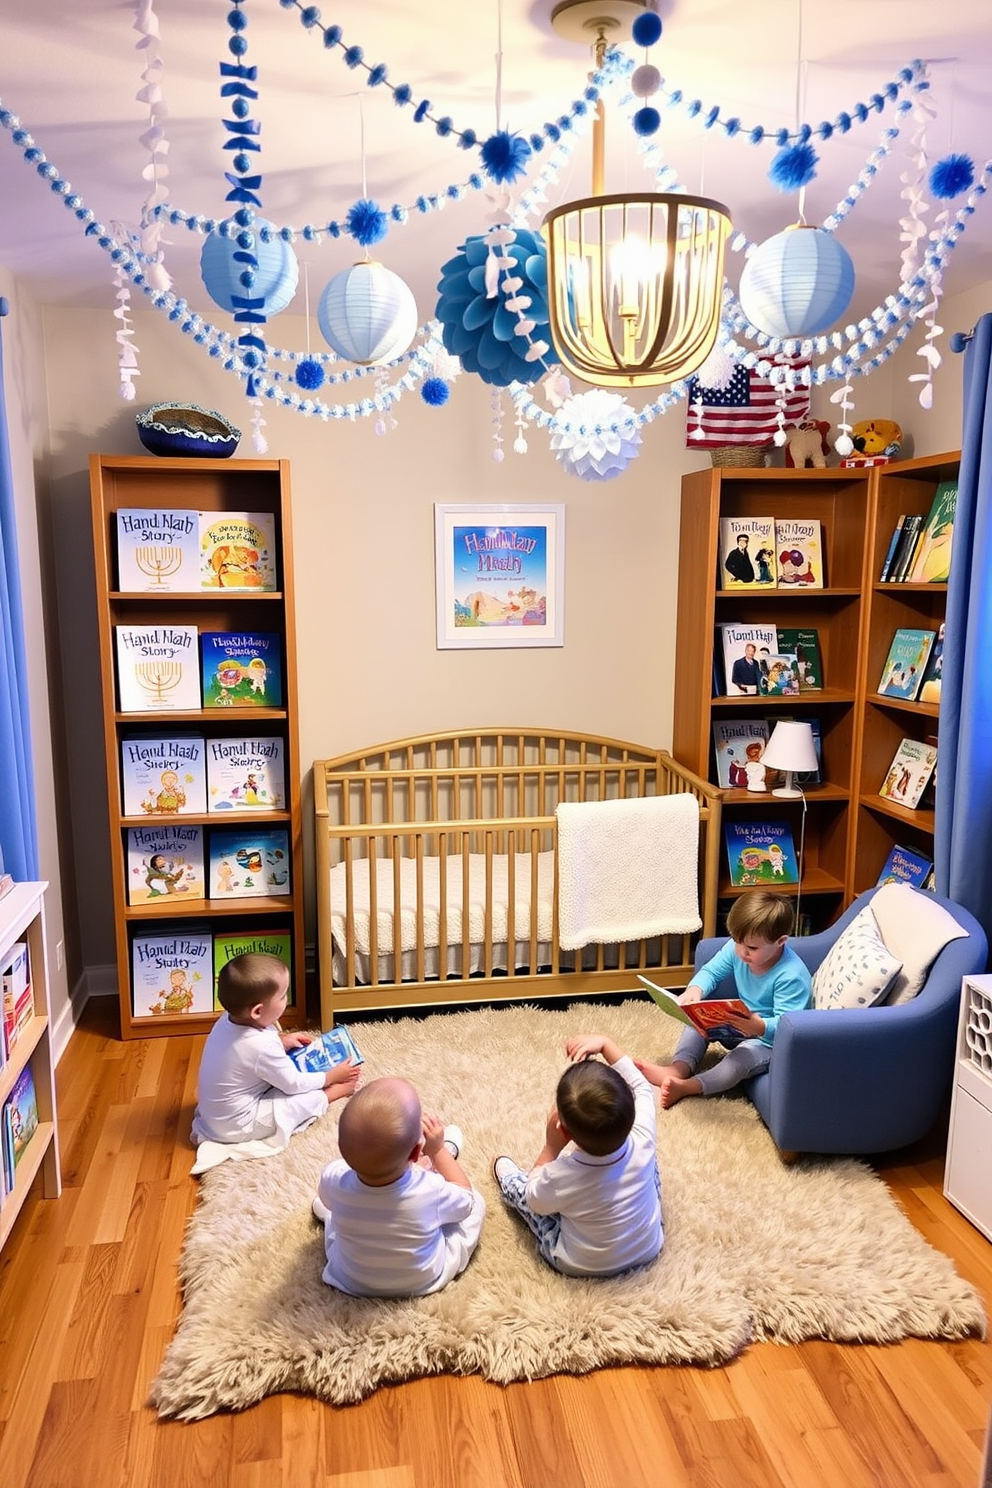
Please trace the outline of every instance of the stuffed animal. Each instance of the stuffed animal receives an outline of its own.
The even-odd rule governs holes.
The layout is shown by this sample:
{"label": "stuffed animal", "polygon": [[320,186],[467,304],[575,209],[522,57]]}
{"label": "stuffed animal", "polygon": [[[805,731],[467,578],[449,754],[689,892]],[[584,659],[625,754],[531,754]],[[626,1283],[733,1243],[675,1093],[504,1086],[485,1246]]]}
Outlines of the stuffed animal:
{"label": "stuffed animal", "polygon": [[789,467],[805,468],[807,460],[813,468],[824,468],[829,445],[826,437],[830,427],[829,421],[806,419],[790,432],[787,439],[785,464]]}
{"label": "stuffed animal", "polygon": [[898,453],[902,442],[903,432],[899,424],[893,420],[883,419],[855,422],[851,432],[853,446],[857,453],[868,457],[882,455],[892,456]]}

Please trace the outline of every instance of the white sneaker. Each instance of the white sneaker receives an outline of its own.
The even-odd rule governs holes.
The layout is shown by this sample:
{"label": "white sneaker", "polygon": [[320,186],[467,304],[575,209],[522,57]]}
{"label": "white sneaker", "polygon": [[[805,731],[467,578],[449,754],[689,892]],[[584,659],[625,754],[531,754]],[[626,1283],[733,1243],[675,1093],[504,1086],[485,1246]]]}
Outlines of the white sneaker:
{"label": "white sneaker", "polygon": [[322,1223],[327,1219],[329,1212],[320,1199],[319,1196],[315,1196],[311,1206],[314,1216]]}
{"label": "white sneaker", "polygon": [[522,1169],[508,1156],[502,1155],[495,1158],[493,1164],[493,1173],[498,1185],[502,1188],[504,1179],[516,1176],[525,1177]]}
{"label": "white sneaker", "polygon": [[451,1153],[453,1157],[457,1160],[464,1142],[463,1132],[456,1124],[444,1126],[443,1144]]}

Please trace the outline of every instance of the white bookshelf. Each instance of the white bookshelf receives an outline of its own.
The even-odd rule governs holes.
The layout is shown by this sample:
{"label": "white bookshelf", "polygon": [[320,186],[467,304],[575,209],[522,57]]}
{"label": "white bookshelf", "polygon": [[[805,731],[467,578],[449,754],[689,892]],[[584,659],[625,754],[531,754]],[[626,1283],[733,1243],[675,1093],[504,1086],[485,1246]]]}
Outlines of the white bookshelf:
{"label": "white bookshelf", "polygon": [[944,1194],[986,1237],[992,1240],[992,1184],[989,1177],[989,1152],[992,1147],[992,975],[982,975],[963,978],[944,1187]]}
{"label": "white bookshelf", "polygon": [[27,943],[34,1012],[10,1051],[7,1063],[0,1072],[0,1106],[6,1101],[23,1069],[31,1065],[40,1122],[17,1166],[14,1189],[0,1202],[0,1248],[6,1241],[35,1178],[41,1171],[45,1198],[58,1198],[61,1186],[53,1059],[52,1055],[44,905],[46,882],[19,883],[0,900],[0,965],[6,965],[9,951],[22,940]]}

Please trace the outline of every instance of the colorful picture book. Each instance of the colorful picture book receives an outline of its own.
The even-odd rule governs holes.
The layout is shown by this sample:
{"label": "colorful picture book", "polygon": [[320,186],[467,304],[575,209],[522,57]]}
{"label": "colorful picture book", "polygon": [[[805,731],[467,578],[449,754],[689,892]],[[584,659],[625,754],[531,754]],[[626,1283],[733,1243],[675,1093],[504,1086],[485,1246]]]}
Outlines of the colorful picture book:
{"label": "colorful picture book", "polygon": [[904,738],[899,745],[879,791],[879,795],[908,808],[916,808],[937,764],[937,746],[911,738]]}
{"label": "colorful picture book", "polygon": [[129,829],[127,835],[127,895],[129,904],[152,904],[175,897],[175,901],[205,898],[203,830],[200,826],[160,824]]}
{"label": "colorful picture book", "polygon": [[2,1033],[0,1039],[4,1049],[4,1062],[16,1043],[20,1034],[33,1017],[33,997],[31,986],[29,950],[26,942],[17,942],[8,949],[2,972]]}
{"label": "colorful picture book", "polygon": [[4,1186],[7,1193],[13,1188],[15,1171],[39,1125],[39,1114],[35,1084],[31,1068],[28,1064],[19,1074],[2,1108],[2,1122],[4,1134]]}
{"label": "colorful picture book", "polygon": [[939,626],[924,670],[922,682],[918,696],[920,702],[940,705],[945,626],[942,621]]}
{"label": "colorful picture book", "polygon": [[174,734],[167,737],[128,736],[121,740],[121,771],[124,814],[129,816],[204,813],[207,808],[207,798],[204,738]]}
{"label": "colorful picture book", "polygon": [[341,1024],[317,1036],[308,1044],[288,1051],[293,1061],[300,1069],[310,1071],[326,1071],[350,1059],[356,1065],[363,1063],[363,1058],[348,1029]]}
{"label": "colorful picture book", "polygon": [[920,539],[915,549],[912,565],[906,577],[912,582],[944,583],[949,579],[954,520],[958,490],[958,480],[941,481],[937,486],[930,510],[923,525]]}
{"label": "colorful picture book", "polygon": [[896,845],[891,850],[877,880],[878,885],[895,882],[906,882],[921,888],[925,887],[926,882],[934,867],[933,861],[917,851]]}
{"label": "colorful picture book", "polygon": [[777,651],[777,631],[774,625],[723,623],[719,626],[720,642],[723,664],[724,696],[758,696],[762,676],[759,651],[769,655]]}
{"label": "colorful picture book", "polygon": [[255,707],[280,708],[283,702],[280,636],[270,632],[203,632],[200,637],[202,664],[202,704],[204,708],[231,707]]}
{"label": "colorful picture book", "polygon": [[800,691],[800,678],[796,654],[769,653],[759,652],[759,664],[761,669],[760,692],[768,696],[797,696]]}
{"label": "colorful picture book", "polygon": [[[213,942],[213,1006],[217,1009],[220,1005],[216,999],[216,977],[223,966],[229,961],[242,954],[263,954],[277,956],[292,973],[291,936],[289,932],[276,931],[264,933],[215,934]],[[289,992],[289,1004],[294,1002],[294,991],[291,980]]]}
{"label": "colorful picture book", "polygon": [[741,518],[737,517],[721,517],[719,525],[720,533],[718,588],[776,587],[774,518],[769,517]]}
{"label": "colorful picture book", "polygon": [[163,1016],[213,1011],[212,944],[210,933],[170,929],[158,934],[135,934],[132,943],[132,1008],[134,1017]]}
{"label": "colorful picture book", "polygon": [[201,587],[205,589],[249,589],[259,591],[273,591],[277,588],[275,556],[275,519],[271,512],[201,512],[199,535]]}
{"label": "colorful picture book", "polygon": [[196,627],[175,625],[141,626],[115,626],[119,708],[121,712],[145,712],[199,710],[201,705],[199,660]]}
{"label": "colorful picture book", "polygon": [[200,588],[199,561],[199,512],[195,510],[165,509],[160,508],[122,509],[117,510],[117,543],[118,587],[121,592],[140,592],[195,591]]}
{"label": "colorful picture book", "polygon": [[775,537],[777,582],[780,587],[795,587],[822,588],[824,584],[824,572],[821,537],[821,525],[818,519],[785,519],[775,518]]}
{"label": "colorful picture book", "polygon": [[[748,767],[759,764],[769,735],[769,726],[763,719],[738,719],[734,720],[714,720],[713,732],[717,785],[732,789],[746,789],[748,785]],[[762,768],[761,774],[763,781],[766,773]]]}
{"label": "colorful picture book", "polygon": [[910,513],[901,518],[901,527],[898,540],[886,578],[887,582],[904,582],[913,561],[924,520],[923,515]]}
{"label": "colorful picture book", "polygon": [[777,648],[780,653],[795,655],[799,680],[800,692],[820,690],[824,687],[822,661],[819,640],[819,631],[815,628],[779,628],[777,630]]}
{"label": "colorful picture book", "polygon": [[724,832],[731,883],[735,886],[780,886],[793,885],[799,882],[798,864],[790,825],[786,820],[756,822],[736,820],[724,822]]}
{"label": "colorful picture book", "polygon": [[895,697],[911,701],[916,699],[921,687],[927,662],[936,637],[936,631],[908,628],[899,628],[895,632],[884,664],[877,691],[881,695]]}
{"label": "colorful picture book", "polygon": [[667,989],[659,986],[642,974],[638,974],[638,978],[656,1003],[666,1014],[691,1027],[708,1039],[719,1041],[724,1033],[740,1038],[740,1030],[727,1022],[727,1015],[732,1013],[748,1016],[751,1011],[741,999],[716,999],[704,998],[697,1001],[684,1003],[679,1000],[684,988]]}
{"label": "colorful picture book", "polygon": [[249,825],[241,829],[211,831],[209,840],[208,897],[212,899],[236,899],[287,895],[291,892],[289,834],[287,828],[258,829]]}
{"label": "colorful picture book", "polygon": [[285,786],[283,741],[277,737],[226,737],[207,740],[206,746],[207,774],[207,810],[212,813],[247,810],[252,811],[278,810],[285,806]]}

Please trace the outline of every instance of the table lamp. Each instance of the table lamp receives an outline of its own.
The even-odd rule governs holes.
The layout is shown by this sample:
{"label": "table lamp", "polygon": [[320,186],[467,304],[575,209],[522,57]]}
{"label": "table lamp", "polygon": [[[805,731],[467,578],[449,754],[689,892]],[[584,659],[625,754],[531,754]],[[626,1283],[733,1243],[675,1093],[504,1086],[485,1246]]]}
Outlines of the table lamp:
{"label": "table lamp", "polygon": [[794,773],[816,771],[819,766],[810,722],[783,720],[776,723],[762,757],[762,762],[767,768],[785,772],[785,783],[771,792],[776,797],[793,799],[802,797],[803,792],[794,785]]}

